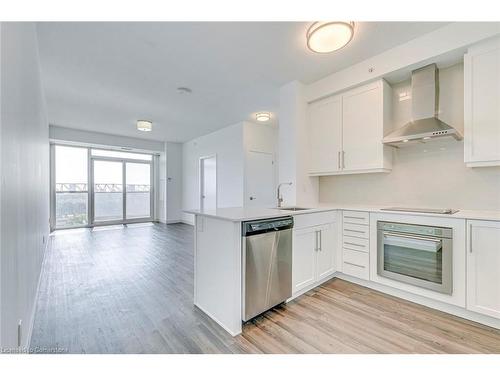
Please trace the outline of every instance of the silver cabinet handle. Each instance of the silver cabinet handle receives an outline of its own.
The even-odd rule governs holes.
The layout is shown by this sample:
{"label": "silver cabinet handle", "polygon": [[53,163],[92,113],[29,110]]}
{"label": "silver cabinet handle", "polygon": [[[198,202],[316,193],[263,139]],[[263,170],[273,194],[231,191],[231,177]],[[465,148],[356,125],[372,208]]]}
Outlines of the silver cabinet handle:
{"label": "silver cabinet handle", "polygon": [[343,243],[347,245],[355,246],[364,248],[365,246],[365,245],[353,243],[351,242],[344,241]]}
{"label": "silver cabinet handle", "polygon": [[358,230],[348,229],[344,228],[344,231],[349,232],[361,233],[364,234],[365,232],[366,231]]}
{"label": "silver cabinet handle", "polygon": [[318,231],[319,235],[319,250],[322,251],[322,231]]}
{"label": "silver cabinet handle", "polygon": [[338,168],[340,171],[341,167],[341,160],[340,160],[341,158],[340,151],[338,151]]}
{"label": "silver cabinet handle", "polygon": [[342,164],[344,170],[345,168],[345,151],[342,151]]}
{"label": "silver cabinet handle", "polygon": [[365,268],[365,266],[353,263],[346,261],[344,261],[344,263],[352,266],[363,268]]}
{"label": "silver cabinet handle", "polygon": [[365,218],[363,217],[349,216],[345,215],[344,218],[345,220],[345,218],[352,219],[365,220]]}
{"label": "silver cabinet handle", "polygon": [[472,239],[473,235],[473,231],[472,224],[469,224],[469,252],[471,253],[473,252],[472,247],[473,240]]}
{"label": "silver cabinet handle", "polygon": [[318,233],[319,232],[315,231],[315,246],[314,250],[317,251],[318,251]]}

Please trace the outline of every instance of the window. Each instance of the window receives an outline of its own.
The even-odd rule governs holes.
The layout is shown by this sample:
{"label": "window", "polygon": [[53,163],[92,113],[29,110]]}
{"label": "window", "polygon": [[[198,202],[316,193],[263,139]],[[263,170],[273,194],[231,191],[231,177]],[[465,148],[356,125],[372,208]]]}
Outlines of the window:
{"label": "window", "polygon": [[88,224],[88,157],[86,148],[63,146],[55,146],[55,224],[56,228],[67,228],[71,227],[84,226]]}
{"label": "window", "polygon": [[61,145],[51,145],[52,181],[51,192],[51,229],[60,229],[109,224],[144,222],[153,220],[154,189],[152,185],[154,158],[152,154],[134,153],[85,147]]}

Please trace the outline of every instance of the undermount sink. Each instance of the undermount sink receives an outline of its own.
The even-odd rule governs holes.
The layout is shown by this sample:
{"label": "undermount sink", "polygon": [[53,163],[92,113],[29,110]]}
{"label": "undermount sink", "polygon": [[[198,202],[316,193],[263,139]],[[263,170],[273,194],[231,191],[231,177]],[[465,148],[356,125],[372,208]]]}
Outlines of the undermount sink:
{"label": "undermount sink", "polygon": [[297,211],[308,210],[311,208],[295,207],[280,207],[276,208],[276,209],[288,211]]}

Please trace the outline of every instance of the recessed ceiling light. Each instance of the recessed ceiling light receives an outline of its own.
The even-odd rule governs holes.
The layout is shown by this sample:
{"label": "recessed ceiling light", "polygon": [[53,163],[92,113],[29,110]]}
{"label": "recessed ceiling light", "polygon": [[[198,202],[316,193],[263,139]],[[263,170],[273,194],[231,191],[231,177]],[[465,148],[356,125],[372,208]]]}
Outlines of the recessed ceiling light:
{"label": "recessed ceiling light", "polygon": [[182,95],[187,94],[191,94],[192,92],[192,90],[190,88],[186,87],[178,87],[177,90],[178,93]]}
{"label": "recessed ceiling light", "polygon": [[152,131],[152,123],[151,121],[143,120],[138,120],[137,123],[137,130],[147,132]]}
{"label": "recessed ceiling light", "polygon": [[270,112],[257,112],[255,116],[257,121],[262,122],[266,122],[270,120],[271,116]]}
{"label": "recessed ceiling light", "polygon": [[307,47],[312,51],[318,53],[329,53],[340,49],[346,45],[352,40],[354,33],[354,22],[338,21],[330,21],[328,22],[314,22],[309,28],[306,35],[307,41]]}

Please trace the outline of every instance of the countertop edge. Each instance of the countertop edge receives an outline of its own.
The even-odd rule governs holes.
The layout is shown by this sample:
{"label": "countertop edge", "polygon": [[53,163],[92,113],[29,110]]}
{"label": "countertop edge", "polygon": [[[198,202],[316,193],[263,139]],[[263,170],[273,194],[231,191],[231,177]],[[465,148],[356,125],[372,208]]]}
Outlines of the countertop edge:
{"label": "countertop edge", "polygon": [[421,213],[402,211],[393,211],[381,210],[381,207],[364,207],[342,206],[333,206],[317,207],[306,210],[298,211],[286,211],[269,208],[262,208],[260,213],[258,209],[253,210],[257,213],[251,214],[250,210],[244,211],[247,209],[236,207],[218,209],[228,211],[234,210],[235,214],[231,215],[227,213],[208,212],[204,212],[197,210],[183,210],[184,213],[214,218],[227,221],[238,222],[258,220],[269,218],[288,216],[292,216],[340,210],[357,211],[381,214],[397,214],[402,215],[436,217],[451,219],[473,220],[500,221],[500,212],[494,211],[488,211],[462,210],[452,215],[431,213]]}

